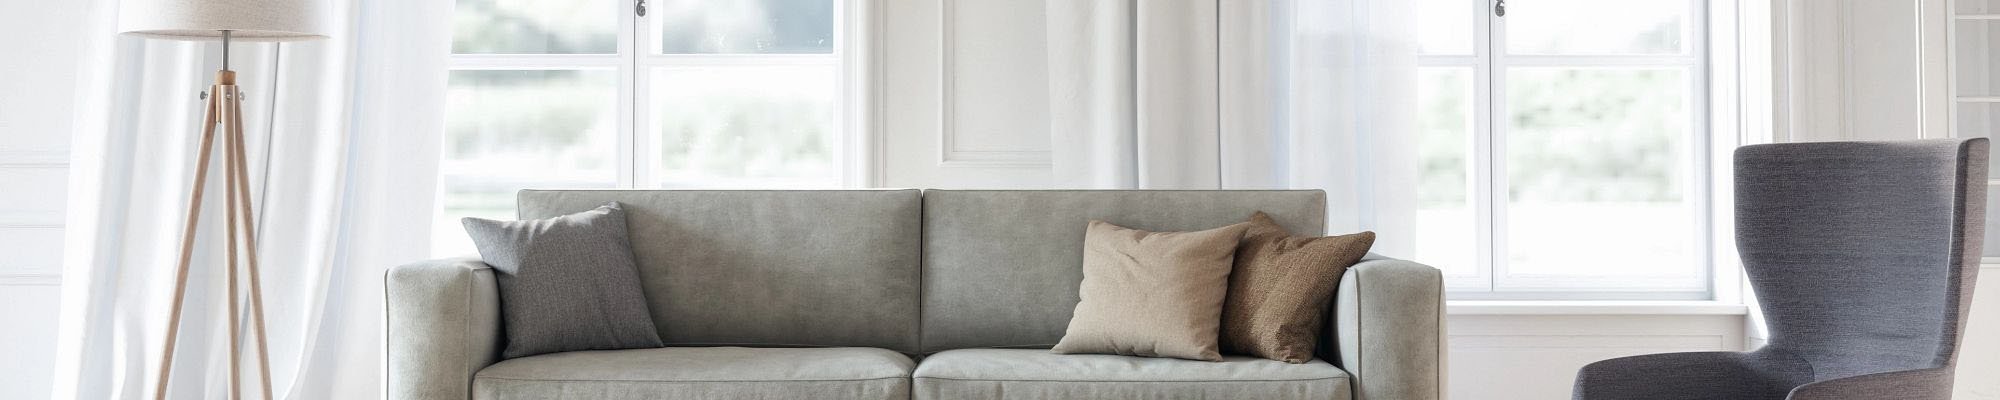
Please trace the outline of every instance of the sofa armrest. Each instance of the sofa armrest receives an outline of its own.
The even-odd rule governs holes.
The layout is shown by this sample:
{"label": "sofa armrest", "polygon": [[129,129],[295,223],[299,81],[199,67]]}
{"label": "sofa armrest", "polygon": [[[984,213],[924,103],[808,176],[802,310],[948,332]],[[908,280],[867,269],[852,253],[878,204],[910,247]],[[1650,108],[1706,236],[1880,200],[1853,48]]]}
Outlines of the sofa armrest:
{"label": "sofa armrest", "polygon": [[1433,400],[1444,398],[1444,304],[1441,272],[1435,268],[1410,261],[1370,258],[1356,264],[1343,275],[1335,296],[1327,329],[1319,353],[1322,358],[1334,363],[1352,376],[1355,400]]}
{"label": "sofa armrest", "polygon": [[393,400],[469,400],[473,375],[479,370],[498,361],[502,340],[497,289],[492,268],[478,259],[461,258],[425,261],[396,267],[387,271],[385,286],[387,397]]}

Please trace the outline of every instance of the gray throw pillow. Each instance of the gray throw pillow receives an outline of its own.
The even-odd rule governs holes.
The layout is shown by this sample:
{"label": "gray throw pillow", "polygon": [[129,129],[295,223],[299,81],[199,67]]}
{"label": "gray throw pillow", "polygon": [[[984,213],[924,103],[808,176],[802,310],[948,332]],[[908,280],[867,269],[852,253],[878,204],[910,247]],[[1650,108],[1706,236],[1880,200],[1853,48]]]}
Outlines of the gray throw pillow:
{"label": "gray throw pillow", "polygon": [[623,211],[616,202],[588,211],[539,220],[507,221],[465,218],[461,221],[485,262],[495,269],[506,341],[503,359],[563,351],[655,348],[664,346],[653,323],[639,280]]}

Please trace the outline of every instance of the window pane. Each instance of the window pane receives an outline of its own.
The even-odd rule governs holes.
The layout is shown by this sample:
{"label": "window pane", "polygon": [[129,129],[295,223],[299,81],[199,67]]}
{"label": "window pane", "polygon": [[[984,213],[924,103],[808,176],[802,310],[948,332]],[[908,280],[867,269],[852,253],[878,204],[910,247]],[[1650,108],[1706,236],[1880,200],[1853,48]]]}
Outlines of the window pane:
{"label": "window pane", "polygon": [[439,255],[467,254],[473,250],[457,219],[466,216],[514,219],[514,192],[524,188],[607,188],[617,186],[617,72],[610,70],[462,70],[449,73],[446,118],[447,129],[440,166],[440,211],[433,226],[434,248]]}
{"label": "window pane", "polygon": [[651,125],[659,154],[653,175],[663,187],[761,186],[766,187],[835,187],[840,185],[838,115],[836,96],[838,89],[836,69],[830,65],[805,65],[797,66],[749,66],[657,68],[652,71]]}
{"label": "window pane", "polygon": [[1512,54],[1685,54],[1683,38],[1690,8],[1688,1],[1676,0],[1512,0],[1507,3],[1506,28],[1506,48]]}
{"label": "window pane", "polygon": [[1421,67],[1418,74],[1419,127],[1418,148],[1419,161],[1416,254],[1414,258],[1443,269],[1449,276],[1477,276],[1476,211],[1469,185],[1471,136],[1474,118],[1473,70],[1469,68],[1445,67]]}
{"label": "window pane", "polygon": [[1694,252],[1695,209],[1689,188],[1691,122],[1688,71],[1681,69],[1508,68],[1507,73],[1506,191],[1507,275],[1614,276],[1686,276],[1700,272]]}
{"label": "window pane", "polygon": [[614,0],[575,0],[553,1],[531,0],[458,0],[455,7],[453,42],[453,54],[609,54],[617,52],[617,28],[624,11],[623,2]]}
{"label": "window pane", "polygon": [[1474,17],[1483,15],[1483,10],[1472,9],[1482,4],[1478,0],[1418,0],[1416,11],[1420,53],[1435,55],[1473,55],[1474,29],[1477,23]]}
{"label": "window pane", "polygon": [[834,47],[835,8],[833,0],[655,0],[649,13],[657,41],[656,54],[832,54]]}

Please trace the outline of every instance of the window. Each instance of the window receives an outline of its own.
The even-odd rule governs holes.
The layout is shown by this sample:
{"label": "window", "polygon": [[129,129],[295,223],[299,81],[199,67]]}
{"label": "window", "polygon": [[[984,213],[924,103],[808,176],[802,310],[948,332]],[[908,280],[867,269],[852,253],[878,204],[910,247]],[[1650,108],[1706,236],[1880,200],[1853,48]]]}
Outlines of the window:
{"label": "window", "polygon": [[439,208],[433,231],[433,251],[440,255],[469,254],[473,249],[456,221],[461,217],[513,218],[515,191],[525,188],[695,188],[774,187],[826,188],[854,186],[848,103],[850,62],[844,45],[850,16],[838,0],[649,0],[636,4],[631,0],[458,0],[454,24],[452,67],[448,78],[446,131],[440,168]]}
{"label": "window", "polygon": [[1710,299],[1708,223],[1706,2],[1699,0],[1507,0],[1504,16],[1496,15],[1493,0],[1421,0],[1419,4],[1419,203],[1416,258],[1444,269],[1454,299]]}

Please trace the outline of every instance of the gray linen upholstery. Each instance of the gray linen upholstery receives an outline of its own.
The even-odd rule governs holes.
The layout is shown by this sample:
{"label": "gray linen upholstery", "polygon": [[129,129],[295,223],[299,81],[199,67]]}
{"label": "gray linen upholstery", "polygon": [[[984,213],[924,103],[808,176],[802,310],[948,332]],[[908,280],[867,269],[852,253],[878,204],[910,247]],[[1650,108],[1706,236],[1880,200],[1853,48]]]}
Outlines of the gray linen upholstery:
{"label": "gray linen upholstery", "polygon": [[1332,314],[1318,350],[1321,359],[1332,360],[1354,377],[1354,398],[1360,400],[1438,399],[1443,397],[1444,296],[1441,270],[1413,262],[1370,256],[1347,270],[1343,275],[1333,301]]}
{"label": "gray linen upholstery", "polygon": [[470,383],[474,373],[498,360],[503,346],[498,295],[492,269],[477,259],[461,258],[427,261],[394,267],[385,274],[385,297],[387,369],[386,382],[388,398],[411,400],[461,400],[470,398]]}
{"label": "gray linen upholstery", "polygon": [[511,221],[464,218],[462,224],[477,246],[483,260],[493,267],[502,302],[502,325],[507,339],[503,359],[563,351],[654,348],[663,346],[647,310],[646,297],[639,286],[623,210],[614,202],[592,210],[542,219]]}
{"label": "gray linen upholstery", "polygon": [[1302,235],[1321,236],[1324,225],[1324,192],[1314,191],[1037,190],[1033,191],[928,190],[923,193],[924,250],[923,347],[925,352],[978,347],[1050,347],[1062,338],[1079,298],[1086,224],[1095,219],[1130,228],[1156,232],[1204,230],[1244,222],[1256,211],[1264,211],[1289,231]]}
{"label": "gray linen upholstery", "polygon": [[[1266,360],[1232,359],[1219,363],[1110,356],[1056,356],[1044,350],[949,350],[978,347],[1047,347],[1059,340],[1077,302],[1085,222],[1094,217],[1149,230],[1195,230],[1243,222],[1253,211],[1264,210],[1289,231],[1306,236],[1323,234],[1324,194],[1316,191],[619,191],[523,191],[520,217],[538,218],[585,210],[610,201],[623,203],[651,315],[669,346],[740,345],[781,349],[702,349],[689,347],[550,354],[497,362],[503,340],[494,277],[490,267],[477,259],[441,260],[394,267],[387,275],[389,399],[474,399],[476,373],[479,396],[540,398],[823,398],[837,394],[889,398],[908,397],[912,368],[901,354],[939,353],[924,360],[928,398],[977,397],[1002,389],[1012,399],[1045,390],[1051,398],[1144,396],[1174,398],[1438,399],[1442,301],[1437,270],[1413,262],[1370,258],[1346,272],[1330,318],[1349,327],[1328,329],[1319,346],[1320,361],[1298,365]],[[1189,378],[1202,376],[1216,379],[1167,382],[1079,382],[1092,380]],[[829,346],[877,347],[885,350],[791,348]],[[1048,372],[1045,381],[1006,381]],[[584,376],[608,376],[621,381],[585,381]]]}
{"label": "gray linen upholstery", "polygon": [[880,399],[909,399],[910,377],[915,363],[901,353],[875,348],[787,348],[683,347],[671,348],[565,352],[506,360],[480,371],[473,381],[473,399],[486,400],[541,399]]}
{"label": "gray linen upholstery", "polygon": [[1736,150],[1737,241],[1742,260],[1769,326],[1769,345],[1751,353],[1662,354],[1622,358],[1593,363],[1578,373],[1576,399],[1950,399],[1952,372],[1977,270],[1984,230],[1988,142],[1982,139],[1807,143],[1746,146]]}
{"label": "gray linen upholstery", "polygon": [[1062,355],[1034,349],[967,349],[945,351],[928,357],[915,371],[915,399],[993,400],[1004,399],[1147,399],[1180,398],[1268,400],[1298,399],[1329,400],[1348,400],[1348,374],[1319,359],[1301,365],[1244,356],[1228,356],[1219,362],[1106,355]]}
{"label": "gray linen upholstery", "polygon": [[661,338],[669,345],[769,345],[878,347],[909,353],[917,352],[920,215],[919,190],[774,191],[588,190],[545,191],[525,190],[519,196],[521,218],[542,218],[588,210],[613,200],[624,205],[641,282]]}

